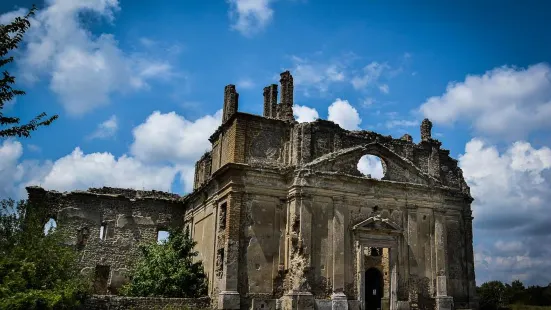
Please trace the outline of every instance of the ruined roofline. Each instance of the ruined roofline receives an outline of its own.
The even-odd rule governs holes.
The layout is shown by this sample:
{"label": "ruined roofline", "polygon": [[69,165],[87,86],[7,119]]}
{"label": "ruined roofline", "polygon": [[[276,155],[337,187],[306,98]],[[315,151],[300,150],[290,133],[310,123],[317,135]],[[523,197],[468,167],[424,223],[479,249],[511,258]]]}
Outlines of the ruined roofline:
{"label": "ruined roofline", "polygon": [[122,198],[132,200],[155,200],[175,202],[183,201],[185,197],[177,194],[153,190],[138,190],[126,188],[116,188],[110,187],[94,188],[90,188],[87,190],[77,190],[60,192],[55,190],[48,190],[39,186],[27,186],[26,189],[29,195],[35,193],[41,192],[43,194],[52,194],[57,196],[86,195],[100,197]]}

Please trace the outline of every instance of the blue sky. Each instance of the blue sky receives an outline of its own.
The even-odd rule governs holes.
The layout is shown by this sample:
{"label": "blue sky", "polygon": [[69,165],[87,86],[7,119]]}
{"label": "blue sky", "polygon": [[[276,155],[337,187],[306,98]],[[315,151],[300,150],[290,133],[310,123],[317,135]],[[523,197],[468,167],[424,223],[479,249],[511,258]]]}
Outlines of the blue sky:
{"label": "blue sky", "polygon": [[[551,29],[551,6],[541,1],[501,1],[498,7],[493,1],[417,1],[406,5],[405,1],[323,1],[289,0],[173,1],[113,0],[49,0],[38,4],[38,12],[10,71],[17,76],[18,86],[28,93],[8,105],[6,113],[28,119],[42,111],[61,116],[52,126],[39,130],[29,139],[0,141],[0,179],[0,196],[22,197],[25,184],[38,184],[50,189],[70,190],[102,185],[167,190],[184,194],[192,187],[193,163],[209,146],[207,138],[219,124],[224,85],[237,84],[241,111],[262,114],[262,87],[277,82],[279,73],[289,69],[295,78],[295,115],[300,122],[318,117],[330,119],[349,129],[368,129],[398,137],[407,132],[418,142],[420,121],[427,116],[434,122],[433,134],[458,159],[474,196],[476,270],[478,284],[493,278],[508,281],[518,278],[528,283],[547,285],[551,280],[551,242],[550,216],[551,155],[549,134],[551,111],[551,39],[546,29]],[[4,0],[0,4],[0,23],[5,23],[29,9],[31,1]]]}

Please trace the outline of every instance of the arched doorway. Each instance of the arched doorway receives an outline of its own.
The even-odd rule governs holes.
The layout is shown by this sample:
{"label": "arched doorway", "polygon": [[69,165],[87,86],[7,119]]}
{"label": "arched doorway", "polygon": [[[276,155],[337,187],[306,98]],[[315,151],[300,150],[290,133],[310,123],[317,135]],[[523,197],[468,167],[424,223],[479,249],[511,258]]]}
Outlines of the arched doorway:
{"label": "arched doorway", "polygon": [[383,286],[384,282],[382,273],[376,268],[369,268],[365,273],[365,310],[381,310],[381,299],[383,296]]}

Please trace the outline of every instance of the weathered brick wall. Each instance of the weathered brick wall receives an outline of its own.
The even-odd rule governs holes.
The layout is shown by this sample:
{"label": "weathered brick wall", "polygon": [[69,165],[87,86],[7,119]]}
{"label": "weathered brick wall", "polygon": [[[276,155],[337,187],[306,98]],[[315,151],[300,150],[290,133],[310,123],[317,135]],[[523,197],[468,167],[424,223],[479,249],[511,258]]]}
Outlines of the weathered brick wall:
{"label": "weathered brick wall", "polygon": [[[182,227],[184,208],[182,203],[178,197],[167,193],[113,189],[90,189],[92,191],[63,193],[48,191],[38,187],[28,187],[29,201],[40,203],[44,210],[45,221],[52,217],[56,222],[58,229],[67,234],[67,244],[75,245],[78,250],[80,258],[79,262],[81,270],[96,275],[96,289],[98,293],[116,293],[118,288],[127,281],[126,273],[139,256],[139,245],[143,243],[156,242],[159,230],[166,230],[170,227]],[[141,196],[154,195],[154,197],[143,197]],[[102,269],[104,274],[98,275]]]}
{"label": "weathered brick wall", "polygon": [[178,309],[187,310],[195,309],[199,310],[204,309],[211,309],[210,304],[210,300],[208,297],[200,298],[162,298],[140,297],[127,297],[104,295],[95,295],[87,300],[81,308],[88,310],[169,310],[174,310]]}

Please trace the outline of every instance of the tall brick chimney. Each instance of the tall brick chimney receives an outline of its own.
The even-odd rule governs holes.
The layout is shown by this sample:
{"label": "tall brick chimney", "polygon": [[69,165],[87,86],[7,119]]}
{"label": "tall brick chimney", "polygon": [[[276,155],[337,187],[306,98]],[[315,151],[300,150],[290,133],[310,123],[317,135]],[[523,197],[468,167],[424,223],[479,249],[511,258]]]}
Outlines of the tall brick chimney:
{"label": "tall brick chimney", "polygon": [[264,117],[271,118],[277,118],[277,114],[276,110],[277,106],[278,84],[273,84],[264,88]]}
{"label": "tall brick chimney", "polygon": [[286,71],[280,74],[281,78],[280,77],[281,91],[281,98],[280,109],[279,113],[278,118],[283,120],[292,121],[294,120],[293,109],[293,95],[294,89],[293,82],[293,78],[289,71]]}
{"label": "tall brick chimney", "polygon": [[222,119],[222,123],[225,123],[231,116],[237,112],[238,108],[238,99],[239,95],[236,91],[235,85],[230,84],[230,85],[225,86],[224,95],[223,115]]}

